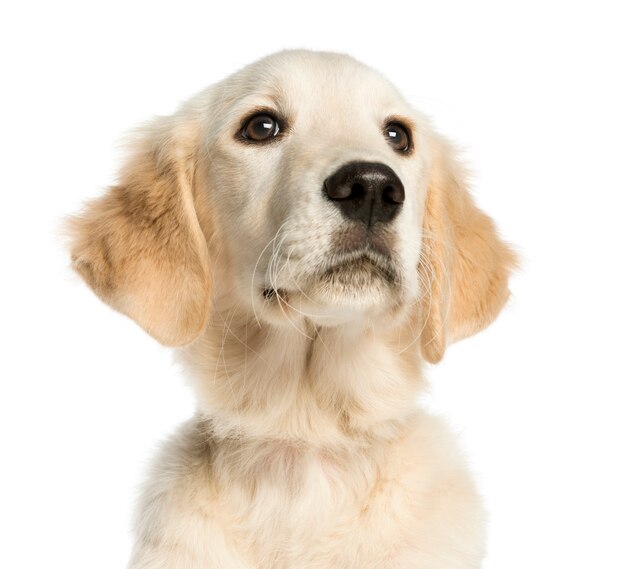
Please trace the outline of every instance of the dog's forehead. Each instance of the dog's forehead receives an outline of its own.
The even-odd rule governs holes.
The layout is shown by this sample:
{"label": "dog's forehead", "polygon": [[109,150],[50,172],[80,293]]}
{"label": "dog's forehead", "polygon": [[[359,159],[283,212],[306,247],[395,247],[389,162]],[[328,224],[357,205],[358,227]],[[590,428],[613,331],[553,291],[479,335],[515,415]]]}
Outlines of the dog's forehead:
{"label": "dog's forehead", "polygon": [[232,77],[228,86],[234,96],[238,90],[238,101],[245,104],[262,106],[268,103],[275,105],[291,116],[321,117],[331,115],[336,119],[361,114],[380,114],[409,113],[409,108],[393,84],[378,72],[347,55],[325,52],[297,51],[287,51],[271,55],[248,66]]}

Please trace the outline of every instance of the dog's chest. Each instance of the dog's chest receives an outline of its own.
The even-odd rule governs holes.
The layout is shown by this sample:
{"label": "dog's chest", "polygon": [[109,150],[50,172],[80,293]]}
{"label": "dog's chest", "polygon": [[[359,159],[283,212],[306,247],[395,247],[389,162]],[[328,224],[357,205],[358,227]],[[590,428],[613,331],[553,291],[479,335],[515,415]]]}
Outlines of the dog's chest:
{"label": "dog's chest", "polygon": [[[263,560],[269,568],[318,566],[311,560],[317,555],[336,555],[338,560],[351,549],[365,550],[374,543],[367,535],[376,535],[376,540],[397,539],[396,535],[385,536],[385,517],[408,510],[408,500],[400,495],[402,489],[395,485],[393,495],[388,495],[387,473],[381,473],[379,464],[367,452],[357,451],[340,453],[322,449],[311,450],[286,446],[275,448],[261,459],[263,464],[256,472],[254,482],[246,492],[247,496],[240,495],[234,501],[237,505],[235,527],[239,528],[237,538],[243,549],[248,551],[253,558]],[[377,530],[370,534],[374,523]]]}
{"label": "dog's chest", "polygon": [[263,445],[254,455],[249,457],[245,475],[238,478],[239,484],[230,485],[228,493],[222,496],[232,515],[232,536],[241,548],[250,558],[261,561],[258,566],[276,567],[278,561],[275,552],[281,551],[280,559],[291,558],[288,553],[302,537],[316,527],[325,526],[337,508],[333,498],[345,483],[337,477],[333,467],[325,464],[323,460],[314,453],[286,444]]}
{"label": "dog's chest", "polygon": [[261,519],[264,512],[275,520],[283,520],[294,530],[299,524],[319,522],[357,499],[372,482],[375,472],[373,461],[362,453],[337,452],[333,450],[303,447],[297,444],[281,443],[269,443],[253,457],[249,459],[247,478],[249,518]]}

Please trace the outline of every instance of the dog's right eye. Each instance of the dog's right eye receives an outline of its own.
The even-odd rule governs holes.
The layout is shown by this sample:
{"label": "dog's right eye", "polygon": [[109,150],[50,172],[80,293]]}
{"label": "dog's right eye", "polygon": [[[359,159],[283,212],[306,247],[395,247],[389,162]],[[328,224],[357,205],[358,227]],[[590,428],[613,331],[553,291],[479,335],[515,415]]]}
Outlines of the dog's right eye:
{"label": "dog's right eye", "polygon": [[256,142],[265,142],[277,136],[280,131],[280,126],[278,120],[266,113],[262,113],[253,116],[246,121],[241,131],[241,135],[244,139]]}

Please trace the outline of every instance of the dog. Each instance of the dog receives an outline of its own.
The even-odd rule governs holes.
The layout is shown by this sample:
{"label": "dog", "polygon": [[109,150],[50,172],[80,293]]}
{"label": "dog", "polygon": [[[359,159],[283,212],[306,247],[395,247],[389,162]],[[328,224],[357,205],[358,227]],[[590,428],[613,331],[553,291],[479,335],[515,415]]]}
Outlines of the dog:
{"label": "dog", "polygon": [[491,323],[509,298],[508,278],[516,263],[512,249],[500,239],[491,219],[474,205],[455,149],[379,73],[343,54],[287,50],[261,59],[190,99],[172,116],[158,118],[139,132],[117,183],[70,220],[72,266],[102,300],[134,320],[162,344],[176,347],[198,395],[198,412],[161,448],[139,504],[131,569],[199,568],[257,569],[443,569],[479,567],[483,556],[484,516],[480,500],[453,437],[442,422],[419,408],[416,397],[424,389],[423,362],[438,363],[449,344],[475,333]]}

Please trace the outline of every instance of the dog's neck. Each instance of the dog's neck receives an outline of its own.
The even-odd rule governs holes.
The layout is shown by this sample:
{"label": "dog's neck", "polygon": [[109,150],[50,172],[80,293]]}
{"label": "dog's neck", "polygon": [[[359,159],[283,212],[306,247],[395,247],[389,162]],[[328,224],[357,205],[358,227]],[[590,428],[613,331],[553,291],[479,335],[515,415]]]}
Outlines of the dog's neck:
{"label": "dog's neck", "polygon": [[182,351],[182,359],[191,372],[199,399],[200,411],[210,422],[214,436],[253,439],[286,439],[322,446],[339,445],[361,439],[365,442],[374,438],[392,438],[414,408],[416,395],[422,383],[414,329],[406,320],[400,325],[377,329],[364,322],[332,327],[315,327],[303,318],[296,323],[277,326],[259,322],[254,314],[237,306],[226,306],[223,310],[215,309],[204,333],[196,342]]}

